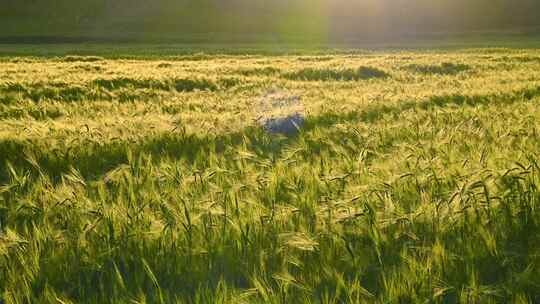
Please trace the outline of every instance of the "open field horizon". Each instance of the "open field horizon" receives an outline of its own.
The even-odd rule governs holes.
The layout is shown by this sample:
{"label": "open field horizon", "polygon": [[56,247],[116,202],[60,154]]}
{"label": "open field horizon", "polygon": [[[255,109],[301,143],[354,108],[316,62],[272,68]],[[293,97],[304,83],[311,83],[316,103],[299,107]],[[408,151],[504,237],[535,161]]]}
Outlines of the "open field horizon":
{"label": "open field horizon", "polygon": [[377,38],[352,38],[333,42],[312,40],[281,40],[273,37],[256,35],[252,38],[240,36],[236,41],[221,40],[217,37],[210,35],[201,35],[198,39],[191,37],[185,37],[185,42],[174,37],[168,40],[156,35],[155,42],[128,38],[116,37],[105,39],[98,37],[85,37],[75,36],[71,37],[59,36],[0,37],[0,59],[19,56],[28,57],[54,57],[74,55],[99,56],[111,59],[165,59],[176,60],[184,57],[206,55],[270,55],[274,56],[293,55],[333,55],[378,53],[397,53],[405,51],[434,52],[474,52],[477,48],[486,51],[487,49],[515,51],[540,48],[540,34],[530,33],[478,32],[465,32],[453,34],[412,35],[400,38],[396,36]]}

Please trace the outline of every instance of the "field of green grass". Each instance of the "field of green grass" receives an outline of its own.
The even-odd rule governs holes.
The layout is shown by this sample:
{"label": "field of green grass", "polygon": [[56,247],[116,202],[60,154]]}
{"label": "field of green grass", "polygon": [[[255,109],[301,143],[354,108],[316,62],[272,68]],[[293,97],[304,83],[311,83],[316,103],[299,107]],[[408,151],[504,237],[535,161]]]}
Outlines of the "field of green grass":
{"label": "field of green grass", "polygon": [[[540,49],[496,48],[434,50],[387,50],[292,54],[194,54],[151,56],[108,56],[113,50],[93,56],[54,55],[32,57],[28,46],[18,56],[6,54],[16,51],[14,46],[0,58],[0,303],[538,303],[540,292]],[[308,118],[299,134],[289,137],[265,133],[257,121],[259,104],[277,96],[299,100]]]}

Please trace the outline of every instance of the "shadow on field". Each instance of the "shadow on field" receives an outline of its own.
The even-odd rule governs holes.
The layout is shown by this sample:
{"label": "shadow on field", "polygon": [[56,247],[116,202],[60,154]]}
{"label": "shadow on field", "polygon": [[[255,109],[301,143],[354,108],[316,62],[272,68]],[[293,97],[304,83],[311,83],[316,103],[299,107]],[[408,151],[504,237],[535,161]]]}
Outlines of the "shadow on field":
{"label": "shadow on field", "polygon": [[[269,136],[259,127],[250,127],[235,133],[216,135],[201,135],[172,132],[150,137],[143,137],[136,141],[113,141],[105,143],[88,140],[77,140],[69,146],[50,146],[49,141],[35,140],[3,139],[0,143],[0,183],[7,182],[10,174],[8,168],[3,165],[8,162],[21,170],[37,171],[36,163],[40,170],[56,180],[73,167],[79,171],[85,178],[92,179],[98,178],[119,165],[127,163],[129,152],[135,156],[144,155],[151,155],[154,161],[163,158],[179,159],[203,167],[208,165],[207,155],[216,154],[225,158],[237,156],[237,148],[245,146],[249,151],[261,158],[273,161],[280,156],[284,148],[295,142],[301,137],[310,150],[306,157],[316,155],[324,144],[317,140],[310,139],[309,132],[318,128],[329,128],[339,123],[372,123],[388,115],[398,115],[405,111],[416,109],[424,110],[452,105],[471,106],[493,104],[509,104],[532,99],[540,95],[540,86],[508,93],[484,95],[455,95],[433,96],[423,101],[404,101],[394,106],[384,105],[371,106],[363,111],[354,111],[346,113],[328,113],[307,119],[303,129],[303,133],[296,137],[286,138]],[[35,160],[34,165],[28,161],[29,157]]]}
{"label": "shadow on field", "polygon": [[468,71],[472,70],[471,66],[464,64],[459,64],[449,63],[445,62],[440,65],[432,65],[412,64],[403,68],[406,70],[415,73],[423,74],[428,75],[456,75]]}
{"label": "shadow on field", "polygon": [[[29,106],[24,108],[7,108],[3,109],[0,113],[0,119],[20,119],[28,117],[40,121],[60,118],[65,114],[61,109],[56,107],[46,108],[41,108],[37,106]],[[0,100],[0,104],[3,102]]]}
{"label": "shadow on field", "polygon": [[540,63],[540,56],[504,56],[492,59],[492,61],[498,62],[502,62],[506,63],[510,62],[519,63]]}
{"label": "shadow on field", "polygon": [[273,76],[282,72],[279,68],[271,67],[265,67],[263,68],[255,68],[249,69],[245,68],[236,70],[235,73],[244,76]]}
{"label": "shadow on field", "polygon": [[540,87],[534,87],[515,91],[511,93],[506,93],[479,95],[464,95],[460,94],[444,95],[438,95],[432,96],[423,101],[403,101],[396,105],[391,105],[379,104],[371,106],[363,111],[353,111],[346,113],[330,113],[310,119],[311,125],[323,126],[330,126],[336,123],[351,122],[374,122],[380,119],[385,115],[398,115],[403,112],[415,109],[423,110],[427,110],[435,108],[443,108],[451,105],[468,106],[474,106],[494,104],[510,104],[522,101],[530,100],[536,97],[540,96]]}
{"label": "shadow on field", "polygon": [[[8,83],[0,87],[0,92],[7,96],[12,95],[18,95],[24,98],[37,102],[44,100],[53,100],[67,102],[90,100],[110,100],[117,98],[121,101],[131,101],[135,99],[136,95],[130,94],[131,98],[122,98],[126,93],[123,89],[135,90],[142,89],[161,91],[191,92],[196,91],[211,91],[226,90],[240,84],[240,80],[233,78],[222,78],[215,80],[199,78],[146,79],[140,78],[119,77],[109,79],[99,78],[84,84],[76,85],[60,82],[17,83]],[[121,93],[115,95],[118,91]]]}
{"label": "shadow on field", "polygon": [[307,68],[297,71],[289,73],[283,75],[284,78],[289,80],[306,81],[355,81],[372,79],[383,78],[388,78],[390,75],[386,72],[376,68],[363,66],[356,69],[332,69],[328,68],[322,69]]}
{"label": "shadow on field", "polygon": [[80,56],[73,55],[69,56],[66,56],[62,58],[62,61],[67,62],[97,62],[105,60],[105,58],[97,56]]}
{"label": "shadow on field", "polygon": [[178,92],[191,92],[196,90],[205,91],[216,91],[221,88],[227,88],[235,85],[235,81],[228,79],[222,79],[218,81],[214,81],[206,79],[188,79],[190,78],[179,79],[181,78],[160,80],[156,79],[140,79],[124,77],[119,78],[105,79],[97,79],[92,82],[93,85],[110,91],[122,88],[148,89],[152,89],[166,91],[175,90]]}

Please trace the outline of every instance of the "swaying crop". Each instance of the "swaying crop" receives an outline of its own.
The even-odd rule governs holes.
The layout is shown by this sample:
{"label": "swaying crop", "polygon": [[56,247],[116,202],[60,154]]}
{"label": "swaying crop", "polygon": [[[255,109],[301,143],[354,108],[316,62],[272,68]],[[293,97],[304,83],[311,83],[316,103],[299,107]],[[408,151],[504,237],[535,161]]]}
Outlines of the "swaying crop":
{"label": "swaying crop", "polygon": [[[173,58],[117,60],[98,57],[39,58],[0,62],[0,303],[480,303],[534,303],[540,299],[540,107],[540,61],[504,60],[501,58],[539,58],[538,51],[485,50],[436,52],[421,51],[317,56],[205,56],[195,60]],[[259,100],[282,95],[300,103],[307,116],[299,133],[289,137],[267,134],[257,121]],[[86,63],[100,68],[79,68]]]}

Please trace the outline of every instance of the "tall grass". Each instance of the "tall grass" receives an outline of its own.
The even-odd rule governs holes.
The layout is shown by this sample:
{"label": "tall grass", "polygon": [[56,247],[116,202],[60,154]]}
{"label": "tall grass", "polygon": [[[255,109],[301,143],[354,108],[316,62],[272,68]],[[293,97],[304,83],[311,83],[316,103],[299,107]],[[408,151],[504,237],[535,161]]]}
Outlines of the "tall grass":
{"label": "tall grass", "polygon": [[[0,108],[0,297],[4,303],[500,303],[533,303],[539,300],[540,200],[539,129],[539,71],[536,63],[519,64],[510,69],[478,52],[439,54],[428,53],[380,54],[369,57],[332,56],[332,60],[298,60],[294,57],[211,59],[190,62],[118,61],[105,59],[104,70],[75,70],[52,81],[47,79],[82,61],[38,59],[28,63],[0,63],[0,68],[16,70],[9,80],[0,80],[3,90]],[[250,107],[274,87],[299,95],[309,115],[301,132],[293,137],[272,136],[258,127]],[[338,76],[307,82],[283,77],[306,69],[342,71],[341,66],[377,66],[392,76],[370,81],[342,81]],[[102,86],[108,97],[68,99],[54,95],[35,98],[25,93],[43,84],[55,89]],[[411,64],[436,67],[441,57],[473,67],[475,73],[419,73],[409,70]],[[171,87],[173,79],[208,80],[213,90],[179,90]],[[128,101],[116,94],[121,91],[132,95]],[[219,70],[232,78],[220,78]],[[29,76],[31,68],[41,72]],[[223,79],[234,79],[226,86]]]}

